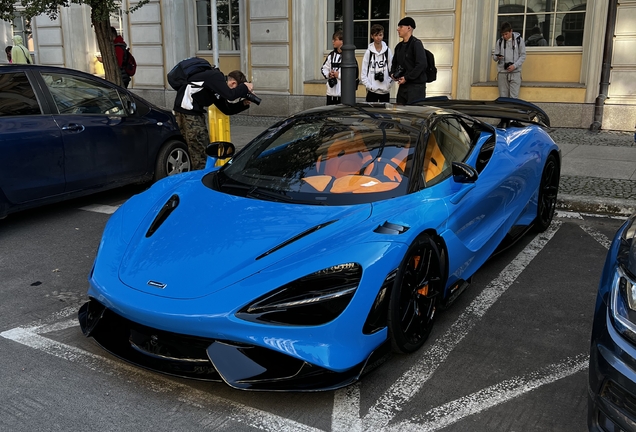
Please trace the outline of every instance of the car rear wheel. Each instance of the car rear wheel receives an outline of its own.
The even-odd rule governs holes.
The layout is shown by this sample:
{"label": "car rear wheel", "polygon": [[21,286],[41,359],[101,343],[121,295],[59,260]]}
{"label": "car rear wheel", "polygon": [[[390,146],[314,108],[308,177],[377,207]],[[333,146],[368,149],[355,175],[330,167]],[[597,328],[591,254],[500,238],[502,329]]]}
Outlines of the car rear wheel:
{"label": "car rear wheel", "polygon": [[390,297],[388,316],[388,328],[393,350],[400,353],[408,353],[413,352],[420,348],[427,339],[433,325],[437,305],[443,291],[443,284],[442,265],[438,246],[428,234],[422,233],[409,248],[400,266]]}
{"label": "car rear wheel", "polygon": [[175,140],[171,140],[164,145],[159,152],[157,159],[155,171],[155,181],[159,180],[165,177],[183,172],[187,172],[191,170],[191,163],[186,144]]}
{"label": "car rear wheel", "polygon": [[539,190],[537,214],[534,224],[535,231],[540,232],[544,232],[550,226],[555,212],[560,175],[559,167],[555,156],[551,153],[547,159],[543,170]]}

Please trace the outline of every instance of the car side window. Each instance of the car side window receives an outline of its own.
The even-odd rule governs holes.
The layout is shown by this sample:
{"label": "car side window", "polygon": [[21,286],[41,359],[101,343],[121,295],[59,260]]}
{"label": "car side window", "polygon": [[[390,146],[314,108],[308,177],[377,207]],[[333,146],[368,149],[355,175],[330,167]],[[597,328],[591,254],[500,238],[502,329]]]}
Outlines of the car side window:
{"label": "car side window", "polygon": [[59,73],[41,73],[42,77],[50,92],[60,114],[96,114],[120,116],[126,116],[125,106],[118,91],[102,83],[85,78]]}
{"label": "car side window", "polygon": [[433,125],[428,136],[424,159],[423,172],[424,179],[427,187],[436,184],[450,176],[452,167],[452,162],[457,161],[464,161],[468,154],[471,148],[471,137],[458,119],[451,117],[443,117]]}
{"label": "car side window", "polygon": [[42,113],[34,91],[24,71],[16,73],[8,73],[0,74],[0,116],[11,116],[38,115]]}
{"label": "car side window", "polygon": [[451,162],[459,162],[464,161],[470,151],[472,139],[458,119],[451,117],[446,117],[437,123],[436,134],[437,141],[444,156]]}

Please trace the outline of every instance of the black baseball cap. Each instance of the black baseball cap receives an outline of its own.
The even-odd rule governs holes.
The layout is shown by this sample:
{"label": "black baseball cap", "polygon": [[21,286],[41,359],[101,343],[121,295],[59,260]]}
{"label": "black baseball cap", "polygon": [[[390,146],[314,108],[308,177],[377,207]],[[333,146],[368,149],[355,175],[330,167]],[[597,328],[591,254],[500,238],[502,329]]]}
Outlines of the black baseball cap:
{"label": "black baseball cap", "polygon": [[404,17],[398,22],[398,26],[409,26],[414,29],[416,28],[416,25],[414,19],[410,17]]}

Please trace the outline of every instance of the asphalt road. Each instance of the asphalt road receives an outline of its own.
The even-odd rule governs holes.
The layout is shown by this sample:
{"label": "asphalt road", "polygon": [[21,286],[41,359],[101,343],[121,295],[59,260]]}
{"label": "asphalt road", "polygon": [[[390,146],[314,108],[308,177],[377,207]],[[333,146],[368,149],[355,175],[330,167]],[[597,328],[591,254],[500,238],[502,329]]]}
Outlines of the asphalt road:
{"label": "asphalt road", "polygon": [[587,358],[595,295],[607,246],[623,220],[561,213],[549,231],[540,236],[528,235],[512,248],[489,261],[476,275],[471,286],[448,311],[441,312],[429,340],[421,350],[411,355],[396,355],[357,384],[338,391],[302,394],[239,392],[223,384],[191,381],[168,377],[133,367],[111,356],[83,336],[75,319],[78,308],[86,299],[87,277],[109,212],[141,188],[132,187],[12,215],[0,222],[0,431],[202,431],[360,431],[364,430],[425,431],[586,431],[586,406]]}

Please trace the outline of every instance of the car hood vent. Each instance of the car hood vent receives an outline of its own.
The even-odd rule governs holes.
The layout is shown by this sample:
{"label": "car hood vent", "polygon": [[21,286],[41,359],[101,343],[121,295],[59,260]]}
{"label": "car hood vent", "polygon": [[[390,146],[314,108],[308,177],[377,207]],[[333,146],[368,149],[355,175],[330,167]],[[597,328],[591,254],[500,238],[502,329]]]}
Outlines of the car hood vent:
{"label": "car hood vent", "polygon": [[294,242],[325,227],[337,221],[333,220],[328,222],[315,226],[299,234],[280,244],[257,257],[256,260],[258,260],[277,251]]}
{"label": "car hood vent", "polygon": [[154,220],[150,226],[146,234],[146,238],[151,237],[156,231],[166,220],[169,216],[176,208],[179,204],[179,196],[175,194],[170,197],[170,198],[158,213]]}
{"label": "car hood vent", "polygon": [[402,234],[407,231],[409,227],[397,224],[391,223],[387,221],[375,229],[374,232],[382,234],[397,235]]}

